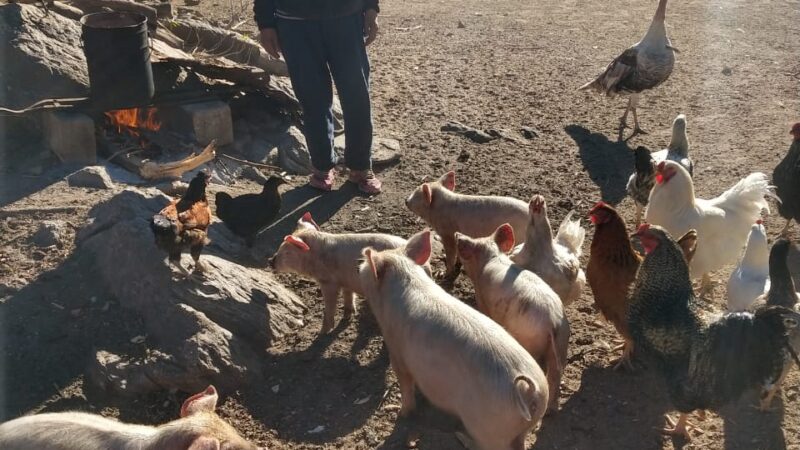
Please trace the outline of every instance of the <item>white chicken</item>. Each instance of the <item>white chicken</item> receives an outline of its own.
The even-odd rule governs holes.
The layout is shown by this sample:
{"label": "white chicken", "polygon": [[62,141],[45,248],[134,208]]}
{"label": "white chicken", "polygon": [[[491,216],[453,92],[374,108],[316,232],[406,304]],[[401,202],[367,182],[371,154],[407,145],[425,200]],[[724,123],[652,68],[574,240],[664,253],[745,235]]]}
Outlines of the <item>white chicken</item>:
{"label": "white chicken", "polygon": [[597,78],[581,87],[580,90],[592,89],[608,96],[612,97],[621,93],[630,94],[628,105],[624,114],[620,119],[619,136],[620,141],[627,124],[627,117],[629,112],[633,112],[635,126],[632,137],[641,133],[645,133],[640,127],[636,109],[641,92],[657,87],[668,79],[674,68],[676,49],[672,47],[666,31],[665,20],[667,0],[660,0],[655,14],[646,35],[637,43],[615,58]]}
{"label": "white chicken", "polygon": [[770,288],[769,273],[769,248],[765,229],[760,219],[751,228],[743,257],[729,278],[727,286],[727,309],[731,312],[739,312],[747,310],[758,298],[768,292]]}
{"label": "white chicken", "polygon": [[535,273],[547,283],[559,295],[563,304],[567,305],[579,297],[586,282],[586,277],[579,260],[582,254],[582,247],[585,237],[585,231],[580,224],[580,219],[572,220],[574,211],[567,215],[560,226],[557,234],[554,239],[547,213],[546,201],[542,195],[535,195],[529,203],[530,222],[527,228],[525,243],[518,246],[512,251],[511,258],[515,264]]}
{"label": "white chicken", "polygon": [[762,173],[752,173],[720,196],[710,200],[696,199],[692,179],[687,170],[678,163],[670,160],[659,163],[656,169],[656,184],[651,193],[645,219],[649,223],[661,226],[674,236],[681,236],[692,228],[698,232],[698,247],[690,266],[692,278],[702,277],[701,292],[705,295],[712,287],[710,273],[728,265],[736,262],[746,242],[750,226],[760,217],[762,209],[770,212],[765,196],[772,195],[767,176]]}

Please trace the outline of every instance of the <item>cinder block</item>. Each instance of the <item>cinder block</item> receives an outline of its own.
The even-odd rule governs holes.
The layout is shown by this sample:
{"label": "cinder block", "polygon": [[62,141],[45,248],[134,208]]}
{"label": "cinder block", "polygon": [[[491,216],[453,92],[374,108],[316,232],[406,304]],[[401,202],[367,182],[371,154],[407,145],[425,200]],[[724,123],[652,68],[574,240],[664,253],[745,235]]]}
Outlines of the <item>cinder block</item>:
{"label": "cinder block", "polygon": [[218,145],[222,146],[232,144],[234,140],[231,113],[230,107],[224,101],[208,101],[208,102],[185,104],[177,108],[175,122],[179,132],[193,132],[199,144],[206,145],[216,139]]}
{"label": "cinder block", "polygon": [[63,163],[77,163],[87,165],[92,165],[96,163],[96,150],[95,125],[93,119],[86,114],[69,111],[49,111],[44,114],[43,119],[45,143],[58,157]]}

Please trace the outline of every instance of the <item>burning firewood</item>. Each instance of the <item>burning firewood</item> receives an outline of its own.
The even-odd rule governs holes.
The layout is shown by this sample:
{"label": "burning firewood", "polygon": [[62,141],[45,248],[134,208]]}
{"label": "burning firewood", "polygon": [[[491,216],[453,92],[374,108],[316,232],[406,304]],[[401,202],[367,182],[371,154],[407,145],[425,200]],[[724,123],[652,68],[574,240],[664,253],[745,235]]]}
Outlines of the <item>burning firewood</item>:
{"label": "burning firewood", "polygon": [[157,163],[150,161],[144,163],[139,170],[140,174],[143,178],[152,180],[168,178],[179,178],[185,173],[215,159],[216,155],[216,141],[212,141],[200,154],[193,154],[188,157],[178,161],[167,163]]}

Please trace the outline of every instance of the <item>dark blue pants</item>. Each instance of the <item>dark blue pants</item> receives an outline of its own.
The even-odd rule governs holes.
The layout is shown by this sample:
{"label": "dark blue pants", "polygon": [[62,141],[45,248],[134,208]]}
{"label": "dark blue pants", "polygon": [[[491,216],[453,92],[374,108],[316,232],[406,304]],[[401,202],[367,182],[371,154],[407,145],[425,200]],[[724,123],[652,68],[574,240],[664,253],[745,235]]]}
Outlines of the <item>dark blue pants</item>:
{"label": "dark blue pants", "polygon": [[333,148],[334,128],[332,109],[333,92],[331,78],[335,83],[341,103],[344,117],[346,146],[345,163],[348,168],[355,170],[366,170],[371,168],[371,154],[373,130],[369,89],[369,61],[364,43],[362,13],[350,16],[323,20],[303,20],[279,19],[277,27],[281,46],[288,68],[294,91],[303,109],[305,126],[304,131],[313,165],[317,170],[326,171],[334,167],[335,161]]}

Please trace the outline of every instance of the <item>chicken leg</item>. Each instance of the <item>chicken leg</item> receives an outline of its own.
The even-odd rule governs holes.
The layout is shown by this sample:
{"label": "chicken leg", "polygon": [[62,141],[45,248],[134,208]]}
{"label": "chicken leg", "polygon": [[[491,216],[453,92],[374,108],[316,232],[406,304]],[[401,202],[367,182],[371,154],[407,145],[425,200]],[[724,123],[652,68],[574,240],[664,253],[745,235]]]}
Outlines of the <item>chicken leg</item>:
{"label": "chicken leg", "polygon": [[623,349],[623,355],[617,360],[613,362],[615,363],[613,370],[619,370],[623,368],[629,370],[633,370],[632,358],[633,350],[634,345],[632,341],[626,339],[622,345],[614,349],[615,350]]}
{"label": "chicken leg", "polygon": [[663,429],[662,433],[673,436],[680,436],[685,438],[687,442],[691,442],[692,438],[689,432],[690,429],[697,429],[696,426],[688,421],[688,414],[680,413],[679,419],[676,422],[668,416],[665,416],[667,422],[669,426]]}

